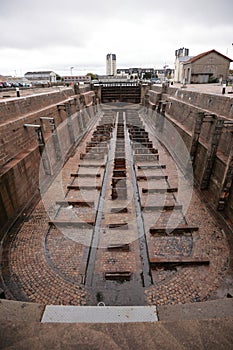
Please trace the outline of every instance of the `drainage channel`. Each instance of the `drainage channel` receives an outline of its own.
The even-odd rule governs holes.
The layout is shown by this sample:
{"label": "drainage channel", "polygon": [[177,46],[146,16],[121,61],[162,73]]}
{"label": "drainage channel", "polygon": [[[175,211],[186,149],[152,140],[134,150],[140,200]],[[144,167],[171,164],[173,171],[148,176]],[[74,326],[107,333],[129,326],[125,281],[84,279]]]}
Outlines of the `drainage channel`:
{"label": "drainage channel", "polygon": [[96,219],[93,241],[94,246],[91,247],[88,265],[86,272],[86,285],[91,296],[93,305],[100,302],[109,305],[145,305],[145,287],[151,286],[151,279],[145,239],[142,218],[140,212],[140,205],[137,204],[139,199],[137,192],[136,176],[132,162],[132,154],[130,142],[126,125],[125,114],[121,109],[118,113],[116,125],[114,130],[103,182],[100,202]]}

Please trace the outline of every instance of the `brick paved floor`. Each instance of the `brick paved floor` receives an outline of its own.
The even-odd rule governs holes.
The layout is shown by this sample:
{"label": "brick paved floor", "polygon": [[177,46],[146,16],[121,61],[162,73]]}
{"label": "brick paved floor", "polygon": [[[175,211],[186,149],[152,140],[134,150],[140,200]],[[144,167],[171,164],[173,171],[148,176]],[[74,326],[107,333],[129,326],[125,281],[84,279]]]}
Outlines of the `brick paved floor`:
{"label": "brick paved floor", "polygon": [[156,305],[183,303],[206,300],[211,297],[212,293],[220,286],[229,267],[229,249],[224,235],[209,212],[194,191],[192,197],[191,203],[186,216],[191,224],[199,226],[199,230],[194,239],[194,254],[201,255],[206,254],[210,260],[210,266],[188,267],[177,267],[168,271],[161,268],[153,272],[155,285],[146,292],[148,304],[158,304]]}
{"label": "brick paved floor", "polygon": [[23,225],[17,235],[9,243],[9,269],[4,274],[5,280],[8,276],[8,287],[10,287],[12,280],[19,287],[15,289],[8,288],[15,299],[19,299],[19,295],[25,295],[25,300],[47,304],[60,304],[83,305],[86,303],[86,291],[75,282],[74,273],[74,268],[77,268],[77,261],[72,264],[78,252],[74,242],[64,237],[59,237],[59,234],[54,234],[49,237],[48,247],[53,239],[51,258],[49,258],[45,248],[45,239],[48,229],[48,217],[43,207],[42,201],[36,207],[33,213]]}

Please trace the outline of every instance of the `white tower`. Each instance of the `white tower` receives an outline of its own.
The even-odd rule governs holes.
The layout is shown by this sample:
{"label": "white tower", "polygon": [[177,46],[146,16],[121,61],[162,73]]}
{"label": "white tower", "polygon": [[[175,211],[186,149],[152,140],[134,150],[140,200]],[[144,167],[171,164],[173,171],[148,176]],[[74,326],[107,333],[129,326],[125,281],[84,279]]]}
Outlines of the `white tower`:
{"label": "white tower", "polygon": [[175,51],[175,64],[174,81],[177,82],[183,82],[183,64],[191,58],[189,55],[189,49],[183,47]]}
{"label": "white tower", "polygon": [[116,76],[116,54],[107,54],[106,59],[106,75],[109,75]]}

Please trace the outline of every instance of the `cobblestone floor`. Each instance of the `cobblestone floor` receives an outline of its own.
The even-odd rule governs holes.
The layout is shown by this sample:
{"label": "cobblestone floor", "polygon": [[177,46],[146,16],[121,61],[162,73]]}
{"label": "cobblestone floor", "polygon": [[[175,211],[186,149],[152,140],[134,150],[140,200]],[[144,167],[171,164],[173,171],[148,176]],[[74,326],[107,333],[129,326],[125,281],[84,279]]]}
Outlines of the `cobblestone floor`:
{"label": "cobblestone floor", "polygon": [[210,266],[188,267],[175,267],[169,271],[161,268],[153,272],[153,276],[155,285],[146,292],[148,304],[158,304],[156,305],[183,303],[199,301],[204,301],[210,298],[213,293],[220,285],[229,267],[229,250],[225,236],[198,196],[194,190],[189,208],[185,216],[191,224],[199,226],[198,234],[194,239],[194,254],[207,255],[210,261]]}
{"label": "cobblestone floor", "polygon": [[[48,217],[41,201],[36,207],[33,213],[23,225],[16,237],[13,237],[8,246],[9,252],[8,256],[9,264],[8,269],[2,271],[10,293],[16,300],[24,294],[24,300],[46,304],[58,304],[85,305],[86,301],[86,291],[79,284],[75,283],[74,272],[74,266],[72,263],[76,257],[73,253],[77,254],[75,243],[63,236],[59,241],[59,235],[50,236],[49,240],[53,240],[51,256],[52,256],[52,264],[45,247],[45,239],[48,229]],[[75,261],[75,269],[77,266],[77,261]]]}

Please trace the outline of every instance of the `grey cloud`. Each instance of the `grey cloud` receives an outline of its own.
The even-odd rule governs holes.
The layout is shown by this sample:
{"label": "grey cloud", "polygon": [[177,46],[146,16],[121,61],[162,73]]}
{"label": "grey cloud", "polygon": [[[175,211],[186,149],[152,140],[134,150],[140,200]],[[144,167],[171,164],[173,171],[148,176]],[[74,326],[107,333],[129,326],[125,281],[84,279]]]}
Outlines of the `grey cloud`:
{"label": "grey cloud", "polygon": [[[233,1],[229,0],[212,0],[211,2],[200,0],[193,1],[181,0],[168,0],[165,2],[154,0],[120,0],[116,2],[115,0],[92,0],[86,1],[68,0],[60,2],[56,0],[43,0],[39,1],[23,0],[18,1],[12,0],[1,0],[0,20],[2,27],[7,29],[2,31],[1,36],[0,47],[17,48],[39,48],[59,45],[84,47],[86,42],[97,28],[99,24],[108,21],[110,24],[112,18],[116,24],[116,19],[136,23],[141,26],[141,30],[143,30],[144,19],[149,15],[150,20],[155,21],[158,16],[165,18],[162,30],[167,30],[170,26],[169,20],[173,18],[171,31],[186,24],[198,25],[203,22],[206,26],[213,24],[219,25],[222,24],[232,23]],[[111,25],[108,30],[111,31]]]}
{"label": "grey cloud", "polygon": [[[0,21],[2,30],[0,44],[2,68],[4,59],[6,68],[15,58],[14,67],[20,65],[24,66],[24,62],[32,64],[47,64],[67,66],[67,62],[72,65],[92,66],[105,63],[105,54],[109,51],[116,52],[119,65],[134,65],[163,64],[167,60],[174,61],[174,51],[179,47],[185,46],[190,48],[190,52],[194,55],[206,50],[214,48],[225,54],[227,47],[231,56],[231,48],[233,27],[232,22],[233,0],[214,0],[210,2],[202,0],[189,1],[185,0],[168,0],[164,1],[150,0],[91,0],[87,1],[75,0],[57,1],[59,0],[0,0]],[[6,58],[4,52],[9,52],[10,60]],[[30,57],[30,62],[20,57]],[[13,51],[17,57],[10,57]]]}
{"label": "grey cloud", "polygon": [[86,1],[80,0],[68,0],[64,1],[50,0],[42,0],[38,1],[24,0],[17,1],[13,0],[1,0],[1,14],[10,18],[15,18],[18,16],[42,16],[47,19],[53,16],[58,16],[60,20],[65,16],[73,15],[82,16],[89,18],[101,18],[104,20],[110,17],[125,18],[123,19],[134,20],[142,18],[147,13],[152,13],[155,17],[159,13],[163,13],[165,20],[167,15],[173,15],[177,17],[177,24],[183,20],[203,20],[207,22],[214,21],[218,21],[219,23],[232,22],[233,1],[229,0],[210,0],[212,2],[200,0],[191,1],[183,0],[168,0],[164,1],[158,0],[129,0],[97,0],[90,0]]}
{"label": "grey cloud", "polygon": [[41,15],[30,18],[18,19],[18,21],[12,21],[13,23],[9,23],[9,20],[5,19],[1,20],[2,26],[8,29],[3,31],[2,30],[0,45],[0,47],[9,48],[18,48],[22,49],[29,48],[39,48],[56,46],[60,45],[67,46],[73,46],[84,47],[86,41],[89,37],[89,33],[83,25],[77,20],[59,19],[59,17],[50,17],[49,19]]}

